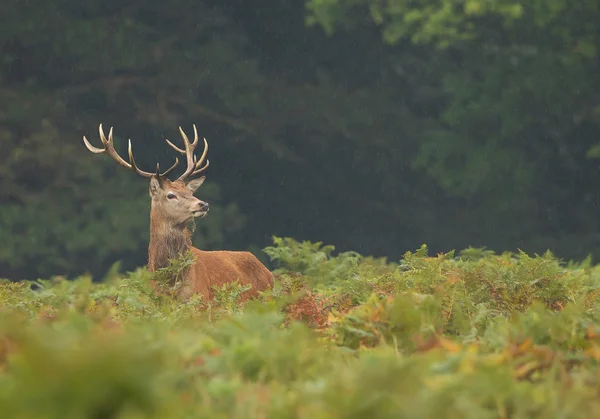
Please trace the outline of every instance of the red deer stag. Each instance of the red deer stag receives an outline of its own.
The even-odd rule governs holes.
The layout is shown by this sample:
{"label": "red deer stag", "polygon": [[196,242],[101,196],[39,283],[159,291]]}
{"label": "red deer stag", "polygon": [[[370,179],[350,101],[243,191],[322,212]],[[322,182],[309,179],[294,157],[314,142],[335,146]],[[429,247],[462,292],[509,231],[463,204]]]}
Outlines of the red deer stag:
{"label": "red deer stag", "polygon": [[100,123],[99,134],[104,148],[93,147],[84,136],[83,141],[88,150],[95,154],[107,154],[120,165],[150,180],[149,193],[151,200],[150,223],[150,238],[148,250],[148,270],[154,272],[161,268],[168,266],[171,259],[179,257],[190,250],[195,258],[194,264],[188,267],[183,273],[177,297],[186,301],[192,294],[201,293],[208,302],[214,298],[213,286],[218,286],[237,281],[243,286],[249,285],[253,287],[241,295],[241,300],[246,300],[273,286],[273,275],[252,253],[244,251],[203,251],[192,246],[191,233],[187,226],[195,218],[204,218],[208,213],[209,205],[193,195],[205,180],[205,176],[187,181],[191,177],[203,172],[209,165],[209,160],[202,166],[208,151],[208,143],[204,138],[204,152],[198,161],[193,153],[198,143],[198,133],[194,124],[194,141],[190,142],[183,130],[179,127],[184,144],[184,149],[179,148],[166,139],[169,146],[185,156],[187,161],[187,170],[177,179],[171,182],[167,177],[179,163],[179,159],[161,175],[158,163],[156,173],[145,172],[139,169],[134,161],[130,139],[128,149],[129,163],[119,156],[114,147],[112,126],[107,139]]}

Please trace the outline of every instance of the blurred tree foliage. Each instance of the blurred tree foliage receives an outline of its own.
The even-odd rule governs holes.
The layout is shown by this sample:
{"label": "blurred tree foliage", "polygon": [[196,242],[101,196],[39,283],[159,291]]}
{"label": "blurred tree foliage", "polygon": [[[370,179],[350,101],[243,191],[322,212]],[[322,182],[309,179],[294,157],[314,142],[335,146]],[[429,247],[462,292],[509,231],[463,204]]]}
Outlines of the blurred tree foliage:
{"label": "blurred tree foliage", "polygon": [[439,108],[430,115],[438,122],[423,133],[414,167],[430,175],[450,194],[477,206],[477,212],[470,214],[487,235],[503,234],[502,242],[531,246],[539,250],[545,247],[558,248],[564,253],[583,255],[587,250],[598,253],[598,165],[585,157],[597,157],[600,137],[600,63],[597,49],[600,44],[600,3],[591,0],[574,3],[561,0],[525,2],[521,1],[439,0],[408,1],[402,0],[308,0],[308,25],[320,25],[328,34],[339,33],[350,36],[365,27],[377,27],[384,44],[389,45],[396,60],[399,77],[407,77],[408,44],[425,48],[431,54],[429,70],[439,82],[436,89]]}
{"label": "blurred tree foliage", "polygon": [[178,140],[178,124],[189,133],[193,122],[210,143],[208,183],[197,194],[218,207],[198,227],[194,241],[200,248],[265,246],[272,234],[336,243],[337,248],[396,257],[423,242],[440,251],[469,245],[541,251],[549,247],[567,257],[581,257],[590,252],[600,253],[600,227],[595,210],[599,195],[597,165],[585,155],[599,142],[598,5],[594,2],[449,1],[281,0],[248,7],[243,1],[106,2],[97,0],[52,2],[5,0],[0,22],[0,143],[0,275],[15,278],[58,273],[103,272],[116,259],[129,268],[145,262],[149,201],[146,183],[103,157],[89,155],[81,142],[82,134],[98,145],[97,125],[114,126],[120,152],[125,152],[125,140],[131,137],[137,161],[145,168],[169,165],[174,157],[162,139]]}
{"label": "blurred tree foliage", "polygon": [[[82,133],[98,146],[98,123],[116,127],[115,134],[121,153],[126,151],[119,127],[139,133],[133,137],[134,149],[141,165],[152,168],[157,157],[165,164],[165,143],[157,132],[142,134],[161,126],[169,127],[171,134],[191,114],[196,119],[209,111],[194,103],[199,95],[208,95],[223,108],[233,112],[256,108],[252,87],[256,73],[252,61],[236,60],[240,49],[240,35],[228,28],[225,20],[205,7],[187,1],[176,5],[157,4],[143,13],[133,4],[84,3],[72,1],[23,3],[13,0],[2,15],[2,70],[0,94],[7,110],[2,116],[0,174],[2,181],[0,192],[0,235],[4,238],[0,251],[0,275],[12,276],[91,271],[98,274],[116,260],[124,259],[128,268],[144,262],[148,238],[149,202],[146,182],[117,166],[107,158],[92,155],[82,146]],[[218,205],[208,221],[198,226],[195,242],[200,246],[222,246],[226,235],[241,229],[244,219],[233,205],[219,206],[219,190],[214,183],[203,188],[202,196]],[[181,14],[181,8],[191,8],[187,16]],[[204,54],[194,53],[199,43]]]}

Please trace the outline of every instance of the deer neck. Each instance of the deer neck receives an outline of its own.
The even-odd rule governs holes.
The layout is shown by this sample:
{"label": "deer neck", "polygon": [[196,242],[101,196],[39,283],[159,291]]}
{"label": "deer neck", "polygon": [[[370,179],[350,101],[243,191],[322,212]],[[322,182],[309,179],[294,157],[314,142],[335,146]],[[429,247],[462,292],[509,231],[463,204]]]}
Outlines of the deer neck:
{"label": "deer neck", "polygon": [[171,259],[177,258],[191,249],[192,245],[191,238],[191,232],[187,229],[186,225],[174,225],[168,222],[165,216],[155,209],[151,209],[150,220],[150,237],[148,253],[148,270],[152,272],[168,266]]}

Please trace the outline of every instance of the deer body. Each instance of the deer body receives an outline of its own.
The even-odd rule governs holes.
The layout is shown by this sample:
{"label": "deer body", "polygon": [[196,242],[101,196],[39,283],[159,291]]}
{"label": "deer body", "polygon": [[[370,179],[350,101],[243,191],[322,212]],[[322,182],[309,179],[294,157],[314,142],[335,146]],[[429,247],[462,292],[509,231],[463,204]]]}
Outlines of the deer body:
{"label": "deer body", "polygon": [[186,272],[183,286],[177,294],[179,299],[186,300],[194,294],[201,294],[208,302],[214,298],[214,286],[220,286],[238,280],[241,285],[252,285],[251,289],[242,293],[241,300],[243,301],[257,295],[258,291],[263,291],[273,286],[273,275],[251,252],[237,251],[202,251],[192,246],[191,250],[196,260],[195,265]]}
{"label": "deer body", "polygon": [[205,149],[201,158],[197,161],[193,153],[198,141],[197,131],[194,125],[195,138],[192,144],[180,128],[185,146],[184,150],[180,149],[167,140],[168,144],[179,152],[186,155],[188,166],[185,173],[175,181],[170,181],[166,176],[178,165],[178,158],[170,169],[160,175],[158,164],[156,174],[142,171],[136,167],[129,141],[129,164],[115,152],[111,129],[107,140],[100,125],[100,137],[106,148],[102,149],[91,146],[84,136],[84,143],[90,151],[97,154],[105,153],[111,156],[119,164],[150,180],[149,193],[151,200],[150,223],[150,240],[148,250],[148,271],[154,272],[169,265],[170,261],[191,250],[195,262],[186,268],[179,279],[182,283],[177,294],[178,299],[186,300],[194,294],[201,294],[208,302],[214,298],[213,286],[219,286],[237,281],[241,286],[252,285],[241,296],[242,301],[257,295],[259,291],[267,290],[273,286],[273,275],[252,253],[244,251],[204,251],[193,247],[188,224],[196,218],[204,218],[208,212],[210,206],[193,195],[204,181],[205,177],[198,178],[185,183],[187,177],[204,171],[208,166],[208,159],[205,166],[201,167],[207,153],[208,145],[204,139]]}

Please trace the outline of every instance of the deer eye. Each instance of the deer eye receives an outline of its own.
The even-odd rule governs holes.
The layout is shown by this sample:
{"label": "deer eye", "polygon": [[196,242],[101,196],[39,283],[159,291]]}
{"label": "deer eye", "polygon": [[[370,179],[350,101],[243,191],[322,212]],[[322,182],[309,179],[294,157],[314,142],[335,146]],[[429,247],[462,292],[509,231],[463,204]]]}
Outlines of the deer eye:
{"label": "deer eye", "polygon": [[171,200],[172,199],[178,198],[176,196],[176,195],[170,192],[167,194],[167,198]]}

